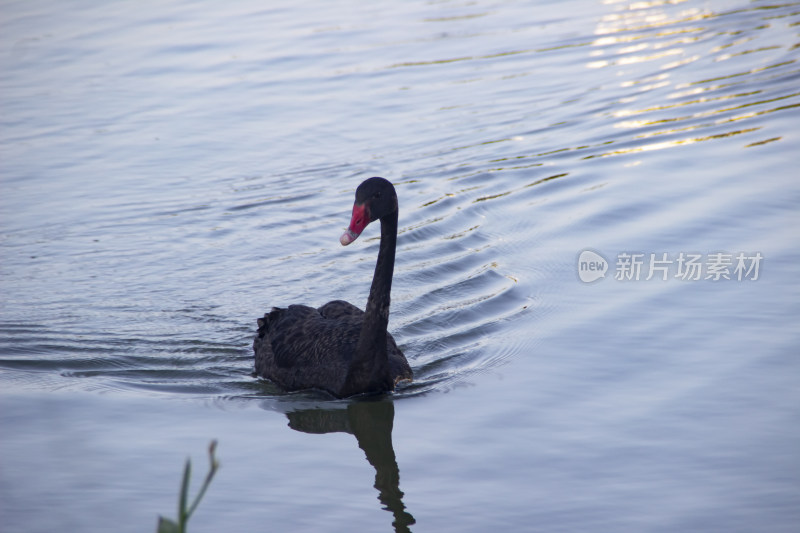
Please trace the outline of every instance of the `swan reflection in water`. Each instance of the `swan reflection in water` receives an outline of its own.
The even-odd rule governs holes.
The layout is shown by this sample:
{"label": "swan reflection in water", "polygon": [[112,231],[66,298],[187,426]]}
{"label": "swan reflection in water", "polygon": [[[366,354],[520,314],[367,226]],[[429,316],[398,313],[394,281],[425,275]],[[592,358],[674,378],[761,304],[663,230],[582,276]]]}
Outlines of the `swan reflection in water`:
{"label": "swan reflection in water", "polygon": [[405,510],[405,506],[402,500],[403,494],[399,487],[399,471],[393,447],[392,434],[394,415],[394,403],[390,400],[363,399],[347,403],[346,409],[302,409],[287,413],[290,427],[298,431],[314,434],[344,432],[352,434],[356,437],[359,447],[365,452],[367,460],[376,470],[374,487],[379,491],[379,499],[386,510],[391,511],[394,517],[393,525],[396,532],[410,532],[409,526],[415,523],[413,516]]}

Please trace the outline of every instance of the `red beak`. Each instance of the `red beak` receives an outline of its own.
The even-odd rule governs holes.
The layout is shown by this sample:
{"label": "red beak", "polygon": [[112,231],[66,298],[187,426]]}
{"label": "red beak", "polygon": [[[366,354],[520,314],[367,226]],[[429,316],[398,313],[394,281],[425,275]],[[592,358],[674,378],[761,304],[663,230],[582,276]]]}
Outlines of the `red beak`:
{"label": "red beak", "polygon": [[357,239],[364,229],[370,222],[368,205],[366,204],[354,204],[349,228],[344,232],[340,238],[340,242],[344,247]]}

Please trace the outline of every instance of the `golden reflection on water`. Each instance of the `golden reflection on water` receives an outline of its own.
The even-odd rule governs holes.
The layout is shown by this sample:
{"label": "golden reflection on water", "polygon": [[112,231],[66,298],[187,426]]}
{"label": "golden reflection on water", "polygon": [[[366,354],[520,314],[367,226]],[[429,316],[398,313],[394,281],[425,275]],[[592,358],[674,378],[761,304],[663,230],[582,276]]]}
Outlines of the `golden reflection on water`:
{"label": "golden reflection on water", "polygon": [[[575,145],[560,145],[521,153],[506,149],[502,156],[488,159],[486,165],[455,175],[451,180],[469,179],[477,175],[545,166],[562,155],[579,152],[578,160],[647,152],[742,136],[746,140],[737,148],[751,148],[782,140],[782,136],[767,130],[775,125],[760,118],[766,115],[798,108],[800,93],[791,81],[800,73],[793,51],[799,46],[794,42],[800,3],[731,7],[723,2],[694,2],[687,0],[640,2],[604,0],[612,11],[600,19],[591,38],[564,45],[588,49],[588,60],[582,64],[591,73],[586,78],[590,92],[562,101],[564,120],[549,124],[547,129],[583,123],[587,131],[603,131],[605,136]],[[455,147],[451,151],[468,150],[490,144],[526,141],[526,136],[505,136]],[[549,48],[516,50],[502,54],[545,54],[564,47],[559,45]],[[515,191],[507,189],[480,196],[476,201],[500,199]],[[485,59],[491,56],[470,57],[447,60]]]}
{"label": "golden reflection on water", "polygon": [[[635,90],[629,97],[618,99],[616,107],[603,113],[613,119],[624,119],[614,123],[614,129],[633,132],[629,139],[616,139],[607,144],[626,144],[627,146],[588,155],[584,159],[651,151],[725,138],[758,131],[763,127],[755,124],[745,127],[731,125],[767,114],[800,106],[796,101],[800,93],[794,90],[788,94],[764,93],[767,82],[797,73],[795,58],[774,61],[775,54],[785,47],[787,53],[793,50],[794,44],[755,43],[791,13],[773,12],[788,5],[759,6],[722,12],[713,12],[707,3],[699,6],[681,0],[628,3],[616,0],[606,0],[604,4],[613,5],[614,12],[603,17],[596,27],[588,69],[616,69],[620,87]],[[689,71],[691,75],[702,74],[702,80],[685,80],[683,67],[691,63],[717,64],[732,60],[730,72],[708,76],[713,70],[700,66]],[[780,140],[780,135],[744,145],[752,147]],[[710,128],[717,130],[707,134],[686,136],[687,132]],[[706,53],[703,46],[732,36],[732,40],[709,47]],[[652,138],[662,139],[654,142],[640,142]],[[688,4],[682,9],[675,9],[677,4]],[[650,69],[649,75],[642,75],[644,69]]]}

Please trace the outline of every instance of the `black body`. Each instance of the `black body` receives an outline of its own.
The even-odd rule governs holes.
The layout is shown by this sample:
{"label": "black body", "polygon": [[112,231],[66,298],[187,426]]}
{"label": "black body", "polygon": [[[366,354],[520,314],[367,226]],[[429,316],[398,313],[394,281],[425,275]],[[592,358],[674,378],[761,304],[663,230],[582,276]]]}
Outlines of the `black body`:
{"label": "black body", "polygon": [[[390,182],[382,178],[369,178],[357,188],[351,228],[380,219],[381,239],[379,252],[366,309],[362,311],[352,304],[339,300],[332,301],[317,309],[302,305],[292,305],[287,308],[274,308],[258,321],[258,332],[254,340],[255,368],[257,374],[272,381],[288,391],[307,389],[322,389],[337,397],[392,391],[399,380],[412,380],[412,371],[406,359],[387,330],[391,287],[396,247],[398,212],[396,192]],[[357,221],[356,208],[370,220]]]}

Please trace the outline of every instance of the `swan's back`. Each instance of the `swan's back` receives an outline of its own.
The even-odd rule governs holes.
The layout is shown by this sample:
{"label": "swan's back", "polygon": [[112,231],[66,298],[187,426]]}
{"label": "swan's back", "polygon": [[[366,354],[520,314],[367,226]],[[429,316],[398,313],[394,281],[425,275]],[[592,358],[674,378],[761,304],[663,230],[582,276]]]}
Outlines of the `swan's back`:
{"label": "swan's back", "polygon": [[[275,308],[258,321],[259,328],[254,343],[256,373],[276,383],[286,390],[321,389],[338,396],[345,384],[353,355],[359,338],[364,312],[348,302],[337,300],[328,303],[317,309],[302,305],[292,305],[287,308]],[[412,377],[411,368],[388,331],[386,335],[388,360],[392,377],[395,382]]]}

